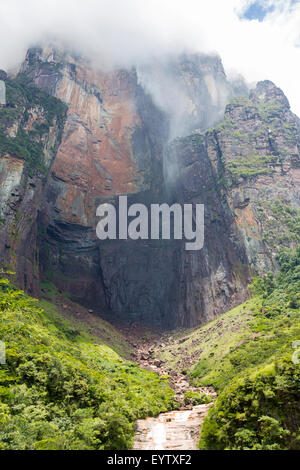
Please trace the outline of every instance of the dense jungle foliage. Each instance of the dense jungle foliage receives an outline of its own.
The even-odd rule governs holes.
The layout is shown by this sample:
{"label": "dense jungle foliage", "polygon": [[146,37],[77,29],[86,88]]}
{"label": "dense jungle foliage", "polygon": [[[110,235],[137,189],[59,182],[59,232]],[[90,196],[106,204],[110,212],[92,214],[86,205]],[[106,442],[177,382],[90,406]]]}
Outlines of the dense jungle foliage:
{"label": "dense jungle foliage", "polygon": [[53,450],[68,449],[124,449],[131,448],[135,419],[154,415],[174,408],[173,392],[165,381],[152,372],[141,369],[132,363],[123,359],[111,348],[104,344],[97,344],[97,339],[76,329],[58,314],[53,316],[54,306],[49,304],[49,309],[42,309],[39,302],[34,300],[15,288],[3,275],[0,281],[0,338],[6,345],[6,364],[0,365],[0,449],[49,449]]}
{"label": "dense jungle foliage", "polygon": [[300,359],[300,248],[293,252],[282,250],[277,258],[282,272],[275,278],[271,273],[264,278],[254,280],[253,289],[256,296],[252,304],[251,334],[247,336],[235,348],[231,348],[213,368],[207,360],[200,361],[192,371],[193,380],[198,383],[213,385],[221,392],[204,423],[200,443],[200,449],[253,449],[257,450],[300,449]]}

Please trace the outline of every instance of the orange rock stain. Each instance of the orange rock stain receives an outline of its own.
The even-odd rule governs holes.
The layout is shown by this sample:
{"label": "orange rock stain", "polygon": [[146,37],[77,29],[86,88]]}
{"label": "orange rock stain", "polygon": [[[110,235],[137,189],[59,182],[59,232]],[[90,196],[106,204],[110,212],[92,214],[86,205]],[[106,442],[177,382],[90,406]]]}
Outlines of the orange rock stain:
{"label": "orange rock stain", "polygon": [[[135,78],[129,73],[120,71],[105,73],[87,68],[79,63],[77,66],[76,81],[66,69],[55,95],[69,105],[68,114],[62,142],[52,168],[53,175],[66,183],[67,194],[58,202],[61,208],[65,207],[66,216],[81,224],[85,222],[86,214],[88,219],[94,215],[96,208],[93,202],[96,198],[121,194],[134,193],[142,183],[142,176],[138,173],[132,152],[131,141],[132,135],[136,127],[141,123],[135,107]],[[83,195],[83,199],[78,205],[78,197],[79,192]],[[82,212],[81,205],[86,208]],[[72,210],[75,205],[74,216]]]}

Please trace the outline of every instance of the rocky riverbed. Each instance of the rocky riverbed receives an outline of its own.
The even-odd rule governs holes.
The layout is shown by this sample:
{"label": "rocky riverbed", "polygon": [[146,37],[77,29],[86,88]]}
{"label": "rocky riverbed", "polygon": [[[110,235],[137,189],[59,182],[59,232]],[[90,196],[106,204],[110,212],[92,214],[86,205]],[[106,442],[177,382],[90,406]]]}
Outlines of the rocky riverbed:
{"label": "rocky riverbed", "polygon": [[157,357],[156,351],[162,349],[166,344],[170,344],[173,340],[172,334],[164,334],[147,331],[146,329],[137,326],[133,327],[124,328],[123,332],[135,348],[135,352],[132,359],[142,367],[156,372],[160,375],[169,376],[169,382],[175,393],[175,397],[178,403],[178,410],[175,410],[142,420],[138,420],[136,424],[136,433],[134,443],[134,449],[145,450],[189,450],[196,449],[199,440],[202,423],[212,403],[204,404],[193,406],[186,403],[184,399],[185,393],[189,391],[198,392],[208,395],[214,400],[217,395],[212,387],[192,387],[189,382],[188,377],[177,370],[170,369],[169,365]]}
{"label": "rocky riverbed", "polygon": [[157,417],[153,418],[148,418],[144,420],[138,420],[136,426],[136,434],[134,444],[134,449],[143,450],[190,450],[197,449],[197,445],[199,440],[202,423],[212,403],[194,406],[190,409],[170,412],[161,414]]}

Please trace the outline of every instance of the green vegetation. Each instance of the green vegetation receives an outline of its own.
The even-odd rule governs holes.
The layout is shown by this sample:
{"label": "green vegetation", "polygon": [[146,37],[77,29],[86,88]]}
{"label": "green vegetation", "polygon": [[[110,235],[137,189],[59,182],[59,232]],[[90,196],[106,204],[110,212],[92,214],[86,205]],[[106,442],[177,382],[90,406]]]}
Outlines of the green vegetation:
{"label": "green vegetation", "polygon": [[[281,271],[276,277],[271,272],[263,278],[253,279],[252,290],[254,295],[252,299],[199,328],[177,332],[163,350],[159,347],[154,353],[158,357],[172,369],[189,375],[191,387],[213,386],[219,395],[206,417],[202,430],[200,445],[201,449],[300,449],[299,431],[300,415],[300,365],[293,363],[292,356],[295,351],[292,346],[294,341],[300,340],[300,248],[294,251],[282,248],[277,256]],[[193,397],[194,393],[186,395],[186,400]]]}
{"label": "green vegetation", "polygon": [[268,123],[271,123],[276,124],[279,116],[281,115],[282,111],[282,105],[279,101],[275,100],[271,100],[267,101],[262,101],[258,106],[259,113],[261,117],[264,121],[268,121]]}
{"label": "green vegetation", "polygon": [[84,331],[83,326],[74,329],[74,324],[61,317],[55,306],[44,301],[42,305],[13,287],[9,281],[2,279],[0,283],[0,337],[6,346],[6,365],[0,366],[0,449],[125,449],[131,447],[135,420],[175,408],[174,395],[167,382],[150,371],[146,371],[123,359],[110,347]]}
{"label": "green vegetation", "polygon": [[[58,137],[57,142],[59,142],[63,128],[67,109],[66,105],[56,98],[49,95],[31,84],[29,78],[20,73],[15,79],[6,80],[7,106],[0,109],[0,153],[8,153],[18,158],[24,159],[26,163],[27,174],[31,176],[37,172],[45,174],[47,170],[44,164],[44,154],[43,156],[44,143],[43,138],[48,134],[50,127],[55,123],[58,129]],[[32,109],[40,113],[42,117],[36,120],[31,130],[27,130],[26,126],[28,122]],[[17,124],[17,132],[15,137],[12,137],[7,134],[6,129],[15,123]],[[52,149],[55,153],[57,148]]]}
{"label": "green vegetation", "polygon": [[249,143],[250,141],[249,135],[245,134],[243,134],[240,132],[236,130],[235,130],[231,132],[231,136],[235,139],[240,140],[242,142]]}
{"label": "green vegetation", "polygon": [[245,96],[236,96],[231,99],[230,104],[232,106],[243,106],[241,107],[248,106],[253,107],[255,106],[253,102],[249,100],[249,98]]}
{"label": "green vegetation", "polygon": [[195,133],[189,135],[184,137],[179,137],[175,139],[174,138],[174,143],[179,143],[185,147],[185,146],[192,145],[194,149],[197,149],[204,144],[205,140],[204,134],[195,132]]}
{"label": "green vegetation", "polygon": [[[60,324],[63,317],[67,322],[70,327],[79,331],[81,335],[88,335],[94,339],[100,344],[104,344],[118,353],[122,358],[129,359],[132,352],[125,337],[112,325],[98,316],[91,314],[81,306],[71,301],[69,293],[63,292],[59,293],[57,288],[51,281],[42,281],[41,286],[44,298],[38,303],[44,310],[44,314],[50,317],[52,322]],[[74,312],[79,311],[82,313],[79,318]]]}
{"label": "green vegetation", "polygon": [[67,106],[60,100],[46,93],[40,89],[32,85],[30,78],[23,74],[19,74],[15,79],[6,80],[7,106],[10,107],[15,108],[25,107],[25,113],[35,106],[42,108],[45,114],[45,125],[51,126],[53,124],[53,120],[56,119],[57,124],[59,127],[63,127],[64,122],[67,109]]}
{"label": "green vegetation", "polygon": [[212,397],[208,395],[198,391],[189,391],[185,393],[184,398],[184,404],[187,405],[194,405],[192,406],[204,404],[211,403],[212,399]]}
{"label": "green vegetation", "polygon": [[300,366],[292,362],[293,342],[300,339],[300,248],[294,252],[282,251],[278,257],[282,272],[275,279],[271,273],[263,279],[256,279],[253,284],[253,289],[256,296],[252,303],[254,307],[250,327],[251,334],[247,336],[229,351],[222,354],[216,365],[205,356],[192,370],[191,375],[197,384],[213,385],[221,392],[204,423],[200,443],[200,449],[300,449],[299,425],[300,421]]}
{"label": "green vegetation", "polygon": [[237,131],[237,126],[235,122],[231,119],[228,117],[227,117],[222,121],[221,121],[217,126],[210,130],[211,131],[221,131],[226,134],[230,134],[233,132]]}
{"label": "green vegetation", "polygon": [[198,148],[199,145],[203,145],[205,141],[204,139],[204,135],[200,133],[199,134],[195,133],[190,136],[190,138],[192,143],[194,147],[194,148]]}
{"label": "green vegetation", "polygon": [[[297,127],[295,122],[286,116],[286,108],[279,100],[261,101],[255,102],[245,97],[236,97],[231,100],[226,109],[225,118],[218,126],[207,132],[215,134],[215,138],[222,142],[222,138],[227,139],[228,149],[226,154],[223,158],[223,164],[229,175],[229,181],[224,183],[234,184],[241,178],[255,177],[262,174],[267,174],[272,172],[272,165],[281,163],[288,154],[290,146],[295,147],[297,144]],[[272,155],[262,155],[259,153],[265,143],[269,141],[270,139],[272,143]],[[231,151],[232,155],[227,153]]]}
{"label": "green vegetation", "polygon": [[[168,364],[172,369],[183,372],[183,368],[190,369],[191,365],[197,363],[197,368],[202,367],[204,371],[215,369],[217,365],[228,352],[251,334],[252,309],[254,312],[255,306],[255,302],[251,300],[244,304],[239,306],[201,327],[176,333],[172,337],[172,343],[162,350],[155,351],[155,356]],[[193,380],[194,385],[198,386],[198,379]]]}
{"label": "green vegetation", "polygon": [[296,247],[300,242],[300,211],[289,204],[279,200],[273,201],[258,201],[255,203],[256,207],[256,213],[264,228],[263,240],[276,251],[280,245],[287,246],[292,246]]}
{"label": "green vegetation", "polygon": [[261,174],[270,173],[271,169],[269,164],[274,163],[278,160],[278,157],[271,155],[265,155],[251,154],[246,157],[239,157],[232,160],[226,162],[226,166],[234,178],[242,177],[245,178]]}
{"label": "green vegetation", "polygon": [[286,357],[266,367],[262,367],[254,373],[248,377],[238,377],[234,383],[232,382],[220,396],[210,411],[204,423],[200,443],[200,449],[271,450],[300,449],[299,426],[299,391],[300,373],[299,366],[291,364],[290,358]]}
{"label": "green vegetation", "polygon": [[43,163],[43,144],[39,142],[32,141],[30,137],[25,131],[19,130],[15,138],[11,138],[8,136],[0,129],[0,152],[3,153],[9,153],[9,154],[19,158],[25,159],[26,163],[26,167],[29,175],[31,176],[37,171],[41,173],[46,173],[46,169]]}

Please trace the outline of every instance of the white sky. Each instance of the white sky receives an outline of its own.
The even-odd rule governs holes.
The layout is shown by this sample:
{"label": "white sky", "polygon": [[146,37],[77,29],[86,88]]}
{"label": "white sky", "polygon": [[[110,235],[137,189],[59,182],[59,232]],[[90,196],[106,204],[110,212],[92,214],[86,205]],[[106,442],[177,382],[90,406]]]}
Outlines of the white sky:
{"label": "white sky", "polygon": [[254,0],[0,0],[0,68],[8,68],[23,60],[27,47],[46,38],[54,36],[79,50],[97,61],[98,65],[107,64],[130,66],[147,60],[149,57],[188,50],[208,53],[217,52],[221,56],[226,72],[236,71],[243,74],[248,82],[269,79],[282,88],[290,101],[293,110],[300,116],[300,94],[298,90],[300,75],[300,3],[295,3],[290,0],[257,0],[257,3],[273,5],[275,9],[265,17],[264,21],[241,19],[240,15]]}

